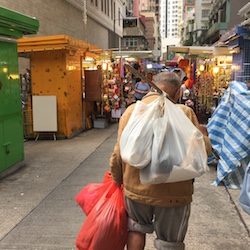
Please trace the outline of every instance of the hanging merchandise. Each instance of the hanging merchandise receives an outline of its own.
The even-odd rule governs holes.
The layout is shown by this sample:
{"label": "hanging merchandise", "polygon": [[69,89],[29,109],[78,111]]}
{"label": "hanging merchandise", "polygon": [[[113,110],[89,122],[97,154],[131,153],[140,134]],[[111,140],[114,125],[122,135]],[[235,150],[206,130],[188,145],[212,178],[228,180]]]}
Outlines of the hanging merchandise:
{"label": "hanging merchandise", "polygon": [[130,72],[126,72],[125,76],[123,80],[123,93],[124,101],[126,105],[127,108],[128,106],[136,101],[134,95],[134,85],[132,79],[132,74]]}
{"label": "hanging merchandise", "polygon": [[[124,70],[123,59],[121,58],[117,61],[113,60],[112,67],[112,74],[109,75],[109,77],[105,77],[104,79],[103,98],[104,96],[103,101],[104,111],[109,112],[111,112],[111,117],[114,118],[120,118],[122,114],[125,110],[126,105],[124,97],[124,87],[127,83],[131,82],[127,79],[125,68]],[[130,86],[126,86],[126,90],[128,87]]]}
{"label": "hanging merchandise", "polygon": [[213,86],[214,78],[212,74],[208,72],[203,72],[196,76],[196,82],[194,91],[195,99],[195,107],[194,109],[198,118],[201,124],[202,123],[207,123],[208,118],[212,117],[211,116],[210,109],[212,105],[213,93],[212,94],[213,88]]}
{"label": "hanging merchandise", "polygon": [[109,115],[110,113],[112,118],[120,118],[121,114],[122,114],[121,109],[122,104],[123,100],[122,91],[122,80],[124,76],[124,72],[123,63],[122,59],[119,60],[119,62],[114,60],[109,60],[108,61],[106,57],[101,60],[103,72],[102,96],[102,115],[106,115],[111,116]]}

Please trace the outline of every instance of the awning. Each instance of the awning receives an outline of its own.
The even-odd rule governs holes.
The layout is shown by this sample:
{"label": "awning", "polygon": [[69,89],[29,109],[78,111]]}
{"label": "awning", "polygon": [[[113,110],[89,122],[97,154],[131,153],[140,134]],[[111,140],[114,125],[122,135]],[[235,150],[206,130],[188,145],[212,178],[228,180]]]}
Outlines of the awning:
{"label": "awning", "polygon": [[144,64],[148,70],[152,69],[155,70],[159,70],[163,68],[163,66],[157,63],[151,62],[145,62]]}
{"label": "awning", "polygon": [[35,18],[24,15],[17,12],[11,11],[11,10],[0,7],[0,34],[5,36],[18,38],[23,36],[23,34],[36,34],[38,30],[39,26],[39,21]]}
{"label": "awning", "polygon": [[43,51],[60,50],[64,49],[71,50],[77,50],[82,52],[97,53],[102,53],[102,49],[98,47],[81,40],[75,39],[75,38],[64,35],[57,35],[55,36],[46,36],[38,37],[26,38],[22,38],[18,39],[18,53],[32,52],[39,51]]}
{"label": "awning", "polygon": [[219,55],[225,55],[230,54],[229,50],[227,47],[223,47],[205,46],[168,46],[168,51],[170,51],[178,53],[182,53],[191,55],[195,55],[199,56],[204,55],[212,55],[210,56]]}
{"label": "awning", "polygon": [[213,51],[214,47],[204,46],[168,46],[168,51],[170,51],[178,53],[183,53],[195,55],[206,54],[213,54]]}
{"label": "awning", "polygon": [[154,57],[153,51],[112,51],[112,56],[115,57],[120,58],[118,57],[129,58],[127,57],[134,58],[139,58],[137,59],[146,58],[150,58]]}
{"label": "awning", "polygon": [[166,62],[166,65],[170,66],[174,66],[173,67],[177,65],[181,59],[183,59],[185,58],[181,55],[175,55],[170,61]]}

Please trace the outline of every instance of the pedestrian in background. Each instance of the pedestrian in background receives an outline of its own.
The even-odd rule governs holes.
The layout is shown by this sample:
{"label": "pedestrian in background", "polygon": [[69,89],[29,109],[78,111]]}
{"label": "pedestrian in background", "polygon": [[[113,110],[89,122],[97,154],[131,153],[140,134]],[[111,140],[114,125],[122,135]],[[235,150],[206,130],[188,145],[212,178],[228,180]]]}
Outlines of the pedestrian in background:
{"label": "pedestrian in background", "polygon": [[[136,104],[129,106],[119,121],[118,136],[116,144],[110,160],[111,173],[114,180],[119,187],[123,182],[124,188],[125,202],[127,207],[129,236],[128,235],[127,250],[143,250],[145,246],[146,234],[155,232],[157,237],[154,242],[156,249],[164,249],[181,250],[185,249],[184,239],[187,231],[190,214],[190,206],[192,199],[194,179],[190,180],[173,183],[167,183],[147,185],[140,184],[140,170],[123,162],[120,155],[119,143],[122,132],[128,121]],[[180,94],[181,79],[174,73],[170,72],[162,72],[157,75],[155,79],[155,84],[169,95],[172,101],[176,103]],[[200,129],[198,121],[192,109],[184,105],[179,105],[191,121]],[[160,96],[158,92],[150,92],[141,100],[146,104],[150,103]],[[208,137],[204,135],[205,143],[208,155],[211,151],[211,145]]]}
{"label": "pedestrian in background", "polygon": [[142,78],[140,81],[135,84],[135,86],[134,91],[135,91],[134,95],[136,99],[137,100],[135,101],[140,100],[149,92],[151,88],[148,83],[146,83]]}

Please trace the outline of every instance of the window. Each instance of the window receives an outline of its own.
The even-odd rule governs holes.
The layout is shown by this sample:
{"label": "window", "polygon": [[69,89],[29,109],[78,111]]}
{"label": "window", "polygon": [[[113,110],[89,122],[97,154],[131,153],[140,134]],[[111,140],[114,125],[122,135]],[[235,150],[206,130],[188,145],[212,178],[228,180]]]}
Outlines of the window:
{"label": "window", "polygon": [[101,0],[101,11],[104,11],[104,0]]}
{"label": "window", "polygon": [[113,0],[111,0],[111,18],[113,21],[114,17],[114,12],[113,8],[114,8]]}
{"label": "window", "polygon": [[118,8],[118,24],[120,27],[121,23],[121,15],[120,8]]}
{"label": "window", "polygon": [[210,10],[202,10],[202,17],[208,17],[209,15]]}
{"label": "window", "polygon": [[125,39],[124,43],[125,47],[137,47],[138,45],[138,39],[134,38],[129,38]]}

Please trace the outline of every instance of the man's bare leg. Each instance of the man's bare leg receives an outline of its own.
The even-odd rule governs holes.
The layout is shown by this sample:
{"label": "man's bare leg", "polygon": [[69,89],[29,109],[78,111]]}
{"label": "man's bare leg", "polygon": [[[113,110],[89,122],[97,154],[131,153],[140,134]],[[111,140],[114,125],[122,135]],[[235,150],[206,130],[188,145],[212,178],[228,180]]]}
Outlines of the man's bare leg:
{"label": "man's bare leg", "polygon": [[145,238],[146,240],[145,234],[139,233],[140,232],[129,231],[128,235],[127,246],[127,250],[143,250],[145,246]]}

